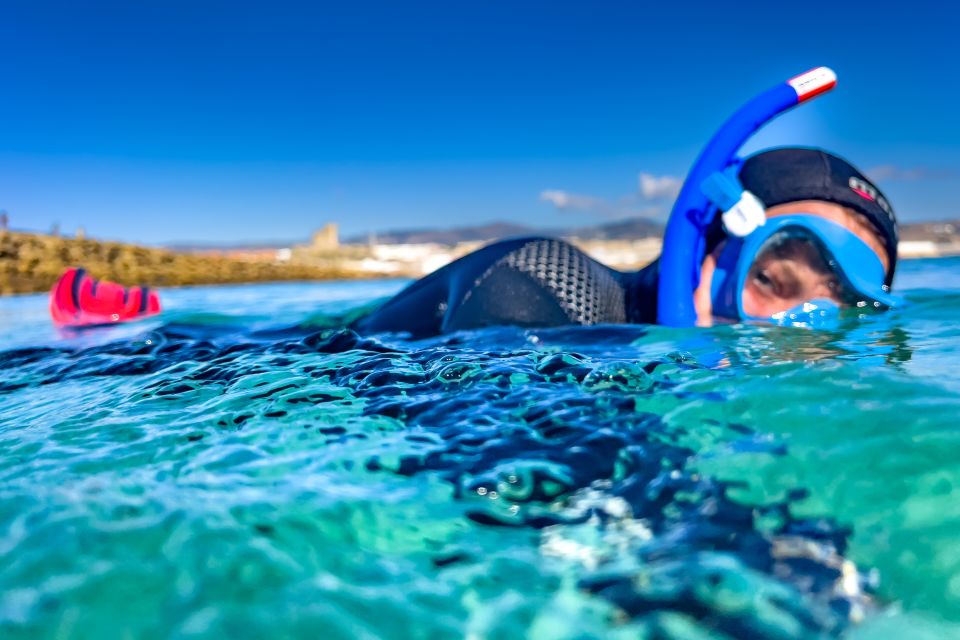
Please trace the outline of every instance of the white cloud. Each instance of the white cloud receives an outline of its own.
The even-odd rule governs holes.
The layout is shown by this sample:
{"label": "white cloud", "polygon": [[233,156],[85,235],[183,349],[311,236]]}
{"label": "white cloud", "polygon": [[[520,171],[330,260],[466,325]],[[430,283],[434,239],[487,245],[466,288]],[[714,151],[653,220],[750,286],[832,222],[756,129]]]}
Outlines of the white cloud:
{"label": "white cloud", "polygon": [[682,185],[682,179],[672,176],[657,176],[642,172],[639,175],[639,186],[640,194],[645,198],[649,200],[674,199],[678,195]]}
{"label": "white cloud", "polygon": [[560,190],[543,190],[540,195],[540,200],[552,203],[557,209],[564,210],[568,209],[589,211],[591,210],[602,209],[610,205],[602,199],[590,196],[575,194]]}
{"label": "white cloud", "polygon": [[639,216],[644,217],[658,217],[663,213],[660,207],[655,205],[649,205],[634,195],[627,196],[614,201],[587,195],[571,193],[564,190],[543,190],[540,195],[540,200],[551,203],[559,212],[578,212],[610,218],[618,218]]}
{"label": "white cloud", "polygon": [[665,201],[674,199],[679,192],[683,180],[670,176],[656,176],[645,173],[639,173],[639,191],[613,200],[555,189],[544,190],[540,194],[540,200],[551,203],[557,210],[567,212],[582,212],[610,218],[635,217],[634,216],[655,218],[662,217],[666,212]]}

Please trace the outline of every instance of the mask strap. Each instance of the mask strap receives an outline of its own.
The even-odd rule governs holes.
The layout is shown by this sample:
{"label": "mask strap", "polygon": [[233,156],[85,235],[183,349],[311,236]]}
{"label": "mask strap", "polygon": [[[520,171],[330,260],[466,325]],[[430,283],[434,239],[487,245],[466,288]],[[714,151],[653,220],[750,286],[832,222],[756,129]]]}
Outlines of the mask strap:
{"label": "mask strap", "polygon": [[743,248],[743,240],[739,238],[729,237],[718,258],[711,284],[712,315],[733,319],[741,318],[740,293],[737,289],[738,274],[737,269],[738,261]]}

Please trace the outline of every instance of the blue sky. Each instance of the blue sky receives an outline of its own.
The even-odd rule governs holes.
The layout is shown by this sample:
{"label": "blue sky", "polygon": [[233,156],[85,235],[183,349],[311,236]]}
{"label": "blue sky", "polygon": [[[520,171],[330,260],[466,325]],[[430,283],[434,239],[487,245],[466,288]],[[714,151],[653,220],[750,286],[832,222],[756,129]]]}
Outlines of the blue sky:
{"label": "blue sky", "polygon": [[578,225],[639,213],[663,217],[668,210],[671,181],[682,176],[709,135],[738,104],[768,86],[820,64],[832,66],[840,76],[837,90],[783,117],[758,136],[751,149],[788,143],[823,146],[848,158],[878,181],[904,221],[960,217],[960,132],[956,115],[960,86],[953,76],[960,54],[954,38],[960,10],[945,3],[830,3],[452,2],[231,2],[186,0],[99,2],[3,0],[0,11],[0,208],[8,210],[12,227],[46,230],[56,221],[67,234],[82,225],[89,235],[155,244],[176,241],[226,242],[301,239],[325,221],[337,221],[345,235],[396,228],[461,225],[503,220],[539,226]]}

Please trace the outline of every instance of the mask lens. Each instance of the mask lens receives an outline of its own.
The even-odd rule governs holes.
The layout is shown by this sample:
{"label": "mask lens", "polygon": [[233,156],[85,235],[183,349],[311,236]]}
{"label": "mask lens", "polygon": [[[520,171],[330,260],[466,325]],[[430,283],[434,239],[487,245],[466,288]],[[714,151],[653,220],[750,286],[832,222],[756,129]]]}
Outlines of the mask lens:
{"label": "mask lens", "polygon": [[742,294],[745,308],[752,307],[754,311],[748,314],[766,317],[812,299],[827,299],[843,305],[854,304],[859,297],[851,287],[847,286],[843,274],[832,255],[815,235],[802,228],[789,228],[775,233],[761,246],[749,269]]}

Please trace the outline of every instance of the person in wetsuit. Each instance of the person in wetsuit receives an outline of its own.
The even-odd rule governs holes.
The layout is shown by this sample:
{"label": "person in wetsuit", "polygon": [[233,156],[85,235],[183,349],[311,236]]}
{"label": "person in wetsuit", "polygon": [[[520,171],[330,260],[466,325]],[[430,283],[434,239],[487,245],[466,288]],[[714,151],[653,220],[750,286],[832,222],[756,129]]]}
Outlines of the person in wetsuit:
{"label": "person in wetsuit", "polygon": [[[419,339],[460,330],[499,325],[530,327],[657,322],[658,260],[635,272],[621,272],[600,263],[564,240],[542,237],[524,237],[494,242],[416,281],[353,326],[365,333],[402,332]],[[898,233],[894,214],[883,194],[847,161],[818,149],[783,148],[760,153],[744,161],[739,174],[741,184],[765,203],[768,218],[799,212],[828,219],[846,228],[873,250],[883,265],[885,285],[891,284],[897,257]],[[775,252],[751,275],[742,296],[766,316],[792,307],[796,302],[819,297],[835,298],[841,303],[838,284],[816,252],[796,248]],[[698,316],[704,321],[712,316],[709,293],[714,263],[726,239],[718,215],[708,235],[707,255],[695,299]]]}

